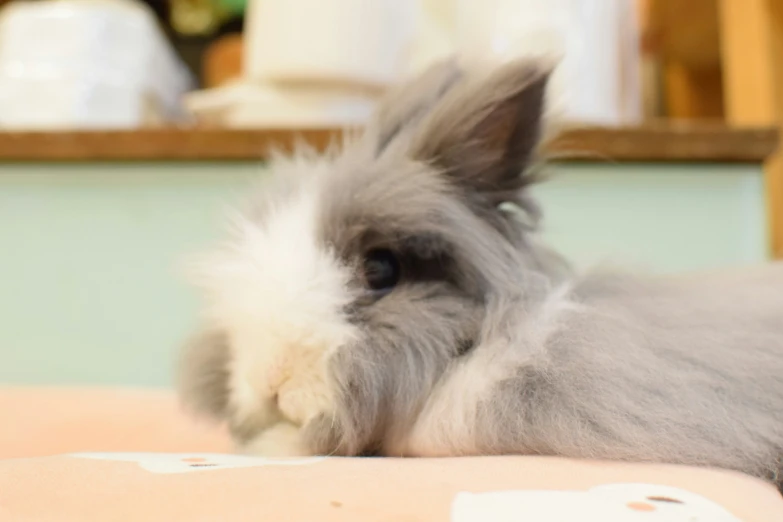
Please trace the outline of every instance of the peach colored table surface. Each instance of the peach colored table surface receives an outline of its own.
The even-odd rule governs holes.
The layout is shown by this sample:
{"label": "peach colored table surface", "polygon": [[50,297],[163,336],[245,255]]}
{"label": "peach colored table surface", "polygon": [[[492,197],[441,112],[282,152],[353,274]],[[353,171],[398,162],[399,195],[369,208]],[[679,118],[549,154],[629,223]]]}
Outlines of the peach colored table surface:
{"label": "peach colored table surface", "polygon": [[583,461],[538,457],[512,457],[441,459],[360,459],[324,458],[276,460],[230,455],[231,445],[221,428],[196,423],[181,412],[171,392],[109,389],[0,389],[0,507],[0,522],[70,522],[141,521],[148,522],[333,521],[570,522],[783,522],[783,498],[772,486],[736,473],[694,468]]}
{"label": "peach colored table surface", "polygon": [[29,457],[84,451],[108,451],[232,452],[232,446],[221,427],[197,422],[180,410],[177,400],[169,390],[153,390],[110,388],[72,388],[0,387],[0,458]]}

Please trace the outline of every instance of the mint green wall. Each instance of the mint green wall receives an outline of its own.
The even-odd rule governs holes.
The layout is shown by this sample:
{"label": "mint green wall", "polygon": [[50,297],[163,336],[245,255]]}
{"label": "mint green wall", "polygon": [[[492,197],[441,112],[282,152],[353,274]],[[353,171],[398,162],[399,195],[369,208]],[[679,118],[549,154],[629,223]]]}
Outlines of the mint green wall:
{"label": "mint green wall", "polygon": [[[176,273],[181,256],[204,245],[217,236],[221,208],[231,202],[262,169],[257,165],[241,163],[207,164],[171,163],[167,164],[2,165],[0,175],[0,383],[81,383],[159,385],[169,384],[174,350],[194,322],[195,301]],[[761,170],[755,166],[591,164],[567,164],[556,168],[554,179],[537,189],[547,212],[546,233],[554,244],[581,264],[608,258],[661,271],[675,271],[763,261],[766,255]]]}
{"label": "mint green wall", "polygon": [[696,165],[566,164],[555,170],[553,179],[537,188],[545,214],[544,227],[547,239],[581,265],[609,261],[651,270],[672,272],[760,262],[768,258],[767,226],[763,178],[761,166]]}

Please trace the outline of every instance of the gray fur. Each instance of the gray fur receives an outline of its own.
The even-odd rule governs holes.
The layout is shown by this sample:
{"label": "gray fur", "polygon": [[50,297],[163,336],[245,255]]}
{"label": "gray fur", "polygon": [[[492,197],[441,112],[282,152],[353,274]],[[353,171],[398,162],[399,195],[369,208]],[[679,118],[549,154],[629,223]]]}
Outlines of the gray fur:
{"label": "gray fur", "polygon": [[427,115],[432,108],[443,96],[447,92],[462,79],[462,72],[455,59],[447,59],[431,66],[412,82],[405,82],[397,86],[388,93],[376,113],[367,135],[374,137],[376,152],[376,156],[383,152],[400,134],[411,128],[414,124]]}
{"label": "gray fur", "polygon": [[[359,340],[338,350],[330,361],[330,380],[340,405],[303,427],[313,453],[345,454],[383,453],[410,434],[434,394],[446,387],[458,368],[474,372],[476,381],[498,375],[477,402],[469,441],[445,435],[441,454],[538,454],[718,466],[777,480],[783,447],[783,266],[776,265],[739,275],[723,274],[661,278],[608,270],[583,274],[572,273],[560,258],[536,242],[534,229],[497,208],[508,200],[529,213],[534,226],[539,213],[526,188],[537,179],[529,174],[540,139],[547,70],[535,64],[517,61],[487,74],[433,74],[402,89],[385,104],[367,134],[332,162],[320,204],[321,241],[356,270],[355,301],[344,313],[363,332]],[[189,351],[187,395],[196,396],[202,410],[225,416],[225,358],[230,350],[214,339]],[[364,252],[380,245],[411,259],[407,279],[381,299],[364,294],[359,269]],[[261,221],[279,193],[265,192],[249,216]]]}
{"label": "gray fur", "polygon": [[229,370],[228,366],[230,358],[229,341],[227,335],[219,330],[205,328],[193,334],[184,347],[178,368],[177,385],[181,395],[185,400],[185,406],[196,413],[219,419],[223,418],[227,414],[229,390],[228,386]]}
{"label": "gray fur", "polygon": [[721,273],[710,276],[652,278],[614,272],[588,274],[577,279],[570,294],[576,304],[542,345],[530,341],[532,324],[517,319],[530,311],[523,299],[507,302],[494,313],[512,317],[498,328],[485,333],[487,346],[495,336],[510,340],[517,348],[504,363],[516,365],[516,374],[498,384],[482,409],[479,423],[485,453],[517,452],[550,455],[674,463],[725,467],[769,478],[777,478],[783,446],[783,264],[749,271],[744,278]]}

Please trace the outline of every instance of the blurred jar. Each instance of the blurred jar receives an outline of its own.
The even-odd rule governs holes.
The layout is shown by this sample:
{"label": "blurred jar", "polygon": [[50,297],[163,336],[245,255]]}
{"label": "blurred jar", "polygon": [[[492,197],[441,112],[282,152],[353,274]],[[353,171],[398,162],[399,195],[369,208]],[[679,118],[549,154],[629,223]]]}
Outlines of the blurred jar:
{"label": "blurred jar", "polygon": [[416,29],[417,0],[249,0],[246,13],[245,32],[245,75],[248,79],[293,82],[320,82],[356,84],[381,87],[395,82],[406,69]]}
{"label": "blurred jar", "polygon": [[638,77],[640,73],[636,2],[631,0],[467,0],[456,0],[456,42],[459,54],[467,62],[505,61],[518,56],[560,61],[551,79],[548,102],[552,117],[572,122],[609,125],[637,123],[641,118],[641,100]]}

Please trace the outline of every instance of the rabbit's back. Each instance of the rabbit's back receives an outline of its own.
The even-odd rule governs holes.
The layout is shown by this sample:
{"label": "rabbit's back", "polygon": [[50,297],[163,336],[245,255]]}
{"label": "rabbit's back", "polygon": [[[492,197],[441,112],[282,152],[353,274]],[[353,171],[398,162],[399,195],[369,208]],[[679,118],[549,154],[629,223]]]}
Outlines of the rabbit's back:
{"label": "rabbit's back", "polygon": [[543,354],[519,365],[516,377],[497,385],[494,400],[513,403],[519,415],[517,431],[506,435],[523,449],[581,457],[611,458],[719,466],[763,475],[776,474],[783,451],[783,263],[758,269],[693,276],[651,279],[609,274],[593,274],[580,281],[573,290],[574,310],[564,313],[557,329],[546,339]]}

